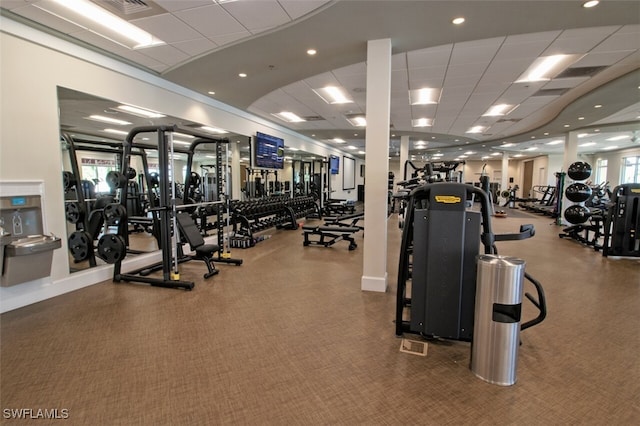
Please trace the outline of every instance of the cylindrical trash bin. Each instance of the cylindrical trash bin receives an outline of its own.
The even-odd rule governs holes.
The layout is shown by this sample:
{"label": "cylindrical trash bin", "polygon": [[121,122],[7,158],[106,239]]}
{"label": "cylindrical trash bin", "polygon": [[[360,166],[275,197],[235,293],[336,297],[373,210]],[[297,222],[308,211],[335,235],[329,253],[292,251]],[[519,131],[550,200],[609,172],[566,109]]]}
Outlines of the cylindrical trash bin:
{"label": "cylindrical trash bin", "polygon": [[518,354],[523,287],[525,267],[525,262],[518,258],[493,255],[478,255],[477,260],[477,281],[474,320],[474,330],[471,348],[471,359],[470,368],[476,376],[490,383],[505,386],[513,385],[516,381],[517,360]]}

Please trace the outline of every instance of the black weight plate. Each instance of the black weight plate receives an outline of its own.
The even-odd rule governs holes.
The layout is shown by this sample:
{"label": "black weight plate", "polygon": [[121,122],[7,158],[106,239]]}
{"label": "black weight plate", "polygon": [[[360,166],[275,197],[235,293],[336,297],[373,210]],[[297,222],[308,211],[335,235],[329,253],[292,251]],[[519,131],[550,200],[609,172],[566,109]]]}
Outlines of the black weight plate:
{"label": "black weight plate", "polygon": [[90,250],[93,250],[91,237],[87,232],[81,231],[75,231],[69,236],[68,241],[68,246],[74,260],[79,261],[83,261],[89,258]]}
{"label": "black weight plate", "polygon": [[110,264],[113,264],[123,259],[126,254],[126,245],[123,238],[119,235],[115,234],[106,234],[99,238],[97,248],[98,256],[106,262]]}
{"label": "black weight plate", "polygon": [[66,220],[71,223],[75,224],[81,222],[84,217],[84,211],[80,203],[76,202],[69,202],[71,203],[66,203],[65,208],[65,212]]}

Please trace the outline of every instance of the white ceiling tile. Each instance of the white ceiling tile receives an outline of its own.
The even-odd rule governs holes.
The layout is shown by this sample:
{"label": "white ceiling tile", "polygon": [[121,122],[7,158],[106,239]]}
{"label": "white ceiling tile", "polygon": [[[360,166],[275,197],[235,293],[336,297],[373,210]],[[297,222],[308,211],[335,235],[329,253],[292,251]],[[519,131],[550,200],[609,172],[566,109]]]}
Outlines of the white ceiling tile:
{"label": "white ceiling tile", "polygon": [[182,51],[191,56],[197,56],[209,51],[217,47],[215,43],[205,38],[198,39],[192,40],[182,42],[172,43],[172,45]]}
{"label": "white ceiling tile", "polygon": [[251,33],[247,31],[243,31],[238,33],[231,33],[214,36],[208,36],[207,38],[219,46],[223,46],[241,39],[251,36]]}
{"label": "white ceiling tile", "polygon": [[467,76],[462,75],[457,77],[450,77],[447,73],[444,83],[443,88],[446,88],[462,86],[468,86],[471,84],[475,86],[479,80],[482,75],[478,74],[473,77]]}
{"label": "white ceiling tile", "polygon": [[256,30],[269,28],[289,22],[291,20],[284,10],[276,0],[247,0],[240,2],[233,2],[223,3],[221,6],[246,28],[252,32]]}
{"label": "white ceiling tile", "polygon": [[334,70],[333,71],[334,75],[339,78],[345,76],[362,75],[366,80],[366,66],[364,62],[359,63],[347,66]]}
{"label": "white ceiling tile", "polygon": [[172,46],[168,45],[161,45],[163,46],[158,46],[146,48],[139,51],[144,55],[171,66],[175,65],[188,59],[189,57],[187,54]]}
{"label": "white ceiling tile", "polygon": [[446,73],[446,65],[441,66],[413,69],[409,69],[409,86],[411,90],[426,87],[438,88],[443,86]]}
{"label": "white ceiling tile", "polygon": [[640,25],[628,25],[623,27],[618,31],[609,37],[593,49],[594,52],[627,50],[638,49],[640,46]]}
{"label": "white ceiling tile", "polygon": [[407,62],[410,69],[415,68],[424,68],[439,65],[447,65],[449,61],[453,47],[453,43],[449,45],[434,47],[407,52]]}
{"label": "white ceiling tile", "polygon": [[339,81],[335,78],[334,73],[328,72],[305,79],[305,81],[311,89],[315,89],[322,88],[328,86],[332,86],[339,85]]}
{"label": "white ceiling tile", "polygon": [[467,64],[462,64],[450,65],[447,70],[445,81],[450,78],[465,77],[478,80],[485,72],[487,67],[488,63],[469,63]]}
{"label": "white ceiling tile", "polygon": [[329,2],[326,0],[279,0],[279,2],[282,7],[290,17],[293,20],[297,19],[323,6]]}
{"label": "white ceiling tile", "polygon": [[403,52],[403,53],[392,55],[391,60],[391,67],[392,71],[399,70],[405,70],[406,72],[407,66],[407,60],[406,53]]}
{"label": "white ceiling tile", "polygon": [[213,37],[229,34],[240,33],[247,31],[243,26],[220,6],[213,4],[212,5],[184,10],[175,12],[174,15],[199,32],[209,38],[215,41]]}
{"label": "white ceiling tile", "polygon": [[508,60],[497,60],[492,62],[480,80],[480,84],[492,84],[509,83],[514,81],[529,67],[532,62],[530,58],[520,58],[522,59]]}
{"label": "white ceiling tile", "polygon": [[488,64],[492,59],[500,47],[505,38],[503,37],[491,39],[460,43],[455,44],[451,55],[450,66],[456,66],[479,63]]}
{"label": "white ceiling tile", "polygon": [[586,67],[605,66],[609,66],[614,64],[625,58],[635,52],[634,50],[623,50],[621,51],[589,53],[572,65],[572,67]]}
{"label": "white ceiling tile", "polygon": [[608,26],[604,27],[564,30],[558,38],[543,52],[542,56],[561,54],[569,54],[586,53],[592,49],[619,28],[618,26]]}
{"label": "white ceiling tile", "polygon": [[532,60],[541,55],[542,53],[549,45],[562,31],[552,31],[548,32],[520,35],[516,35],[508,36],[495,56],[495,60],[501,60],[505,59],[510,60],[525,58],[531,58]]}
{"label": "white ceiling tile", "polygon": [[168,13],[157,15],[142,19],[132,20],[131,23],[141,28],[167,43],[177,42],[202,38],[202,35],[179,19]]}
{"label": "white ceiling tile", "polygon": [[212,0],[154,0],[155,4],[156,3],[164,9],[171,12],[195,8],[197,7],[211,5]]}

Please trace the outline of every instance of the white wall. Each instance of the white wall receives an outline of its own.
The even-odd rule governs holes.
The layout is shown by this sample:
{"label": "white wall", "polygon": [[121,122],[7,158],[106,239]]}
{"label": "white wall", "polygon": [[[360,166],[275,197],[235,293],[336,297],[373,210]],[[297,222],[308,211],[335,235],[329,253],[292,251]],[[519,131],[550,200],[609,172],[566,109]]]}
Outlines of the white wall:
{"label": "white wall", "polygon": [[[254,134],[259,131],[285,138],[288,145],[313,153],[325,156],[342,153],[271,123],[162,80],[157,77],[12,21],[1,16],[0,46],[0,86],[1,110],[0,181],[44,181],[45,204],[45,229],[59,236],[66,236],[61,170],[63,162],[59,139],[57,87],[61,86],[100,97],[141,106],[206,125],[222,127],[239,134]],[[49,278],[0,289],[0,311],[7,311],[101,281],[110,275],[110,267],[96,269],[89,274],[70,276],[66,241],[63,237],[63,248],[54,251],[52,271]]]}
{"label": "white wall", "polygon": [[595,170],[596,164],[598,159],[607,159],[607,180],[611,189],[620,184],[621,184],[621,172],[623,164],[623,158],[635,156],[640,156],[640,147],[613,152],[601,153],[593,156],[593,159],[591,164],[595,174]]}

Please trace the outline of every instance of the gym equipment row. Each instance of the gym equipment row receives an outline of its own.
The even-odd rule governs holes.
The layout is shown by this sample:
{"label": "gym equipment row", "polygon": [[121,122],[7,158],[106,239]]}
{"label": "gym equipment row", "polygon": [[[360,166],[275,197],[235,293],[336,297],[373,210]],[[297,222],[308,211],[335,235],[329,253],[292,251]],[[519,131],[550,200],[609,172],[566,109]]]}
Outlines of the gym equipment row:
{"label": "gym equipment row", "polygon": [[329,247],[340,241],[349,241],[348,250],[355,250],[357,246],[353,235],[361,230],[365,230],[363,226],[358,226],[358,222],[364,219],[364,213],[354,213],[354,214],[332,217],[326,217],[324,225],[302,225],[303,233],[304,237],[303,246],[318,245],[325,247]]}
{"label": "gym equipment row", "polygon": [[[415,333],[431,338],[441,338],[465,341],[471,341],[473,337],[477,271],[476,260],[482,244],[485,254],[498,255],[495,242],[531,238],[534,234],[533,225],[521,225],[519,233],[499,235],[493,233],[491,223],[491,202],[486,191],[471,185],[455,183],[435,183],[419,186],[413,190],[407,200],[406,217],[402,238],[397,284],[396,319],[396,334]],[[536,287],[538,296],[525,295],[539,311],[539,316],[521,325],[523,330],[541,322],[546,317],[546,305],[542,286],[526,272],[524,277]],[[520,309],[519,304],[513,312],[506,308],[495,314],[503,317],[519,317]],[[475,200],[480,202],[480,211],[470,210]]]}
{"label": "gym equipment row", "polygon": [[230,206],[231,212],[231,224],[233,228],[234,237],[246,237],[252,242],[251,247],[255,242],[255,233],[274,227],[285,229],[298,229],[297,219],[305,217],[321,218],[319,208],[312,196],[304,196],[293,198],[285,196],[278,196],[247,201],[233,201]]}

